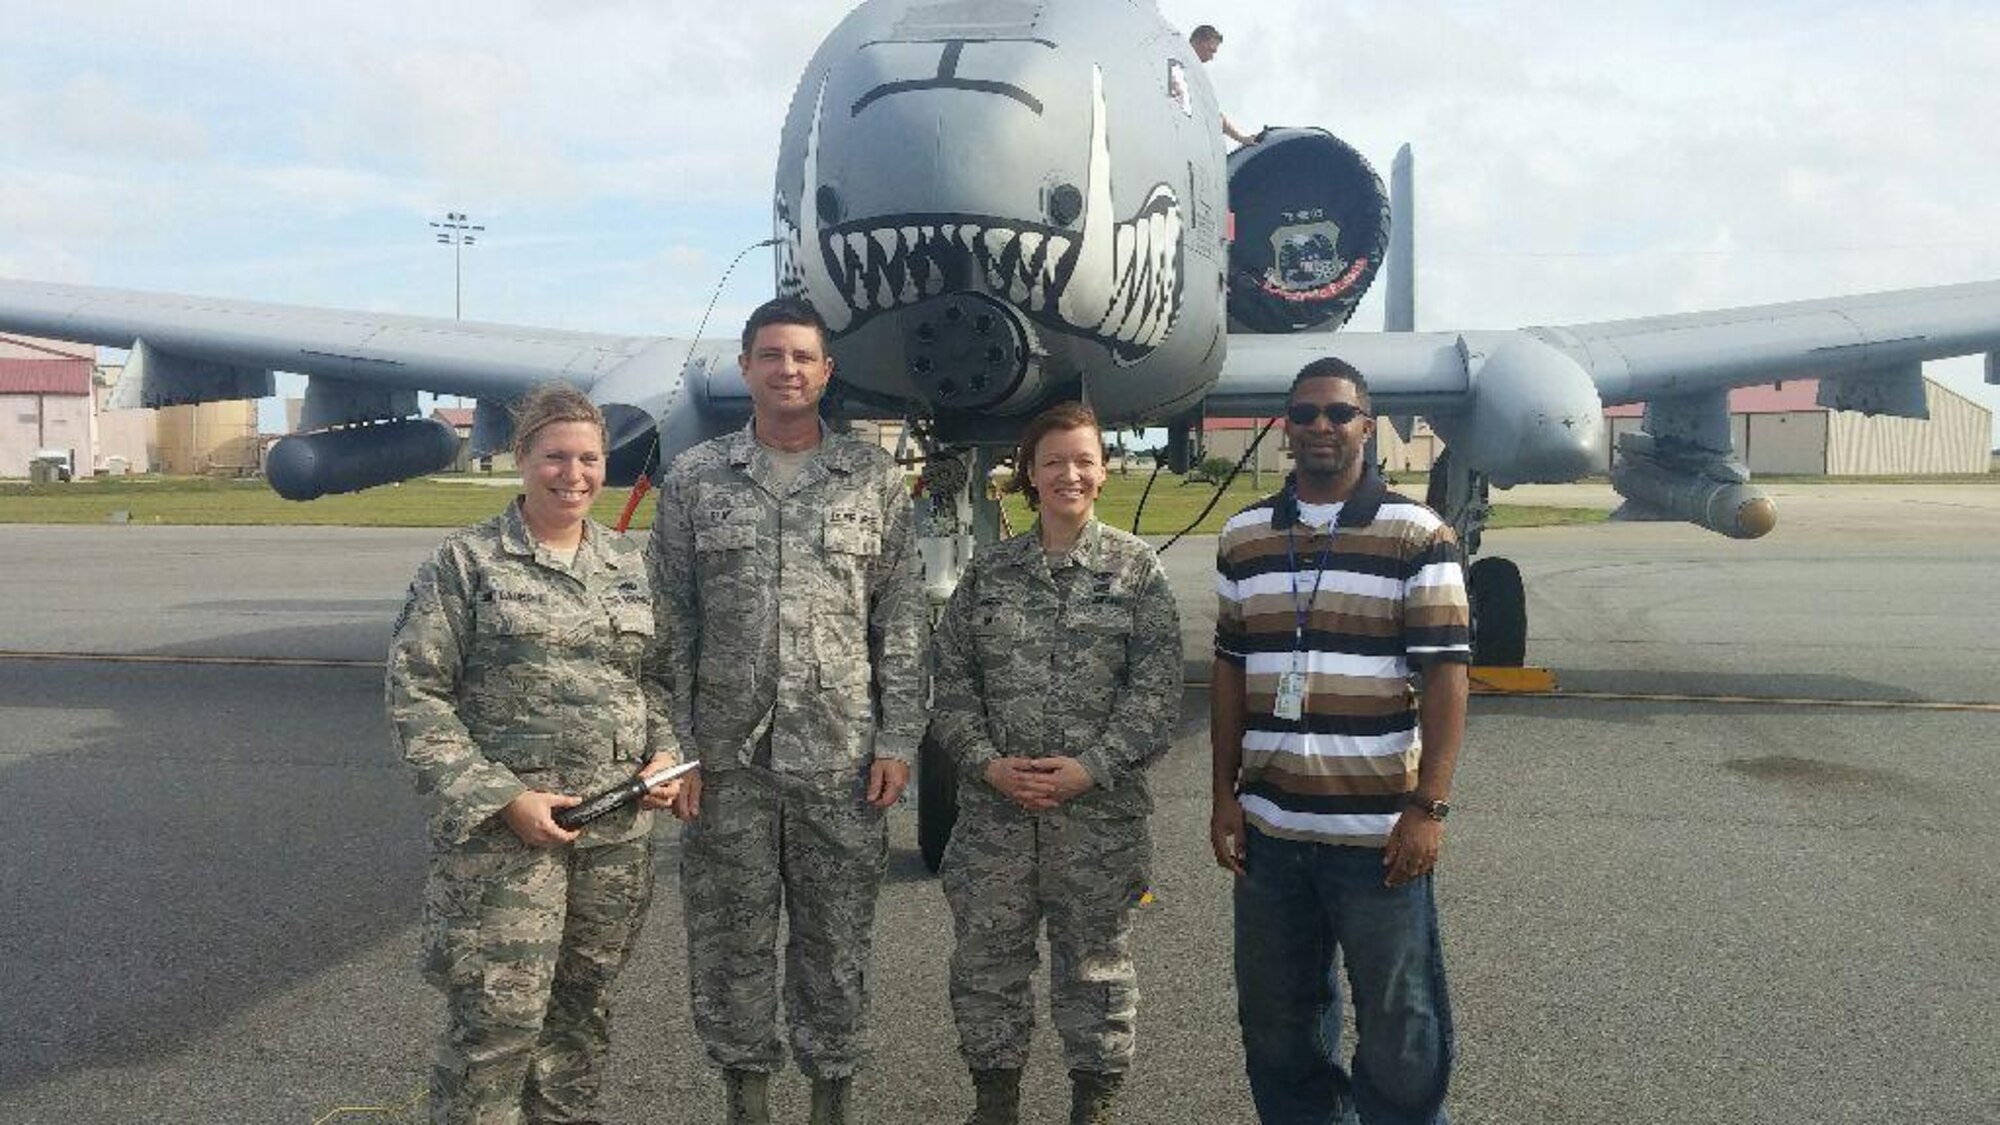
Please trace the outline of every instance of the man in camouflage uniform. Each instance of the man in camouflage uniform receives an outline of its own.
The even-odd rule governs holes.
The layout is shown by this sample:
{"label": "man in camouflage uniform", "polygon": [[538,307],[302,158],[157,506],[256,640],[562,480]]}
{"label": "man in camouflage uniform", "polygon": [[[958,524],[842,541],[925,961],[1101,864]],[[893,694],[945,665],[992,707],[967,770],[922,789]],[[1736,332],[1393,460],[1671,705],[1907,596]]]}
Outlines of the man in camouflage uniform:
{"label": "man in camouflage uniform", "polygon": [[[933,736],[958,764],[959,814],[940,874],[957,930],[949,986],[961,1047],[980,1103],[972,1125],[1011,1125],[1018,1120],[1018,1086],[1034,1020],[1031,979],[1038,963],[1037,928],[1047,918],[1052,1016],[1072,1079],[1072,1122],[1108,1122],[1112,1099],[1133,1058],[1137,979],[1130,949],[1132,911],[1148,885],[1150,848],[1146,819],[1153,810],[1143,771],[1169,749],[1178,717],[1183,675],[1177,610],[1164,570],[1144,541],[1090,519],[1066,551],[1051,551],[1042,541],[1042,526],[980,552],[949,602],[936,636]],[[1038,769],[1067,759],[1082,765],[1084,789],[1073,797],[1011,799],[990,780],[994,768]],[[1034,442],[1024,437],[1022,463],[1033,456]]]}
{"label": "man in camouflage uniform", "polygon": [[694,1023],[712,1061],[724,1070],[731,1122],[765,1122],[768,1076],[782,1065],[774,953],[781,906],[789,922],[784,993],[793,1056],[813,1082],[812,1122],[843,1122],[851,1076],[861,1064],[874,910],[887,859],[884,812],[901,794],[925,724],[923,680],[926,616],[904,474],[881,448],[827,432],[816,411],[832,369],[822,324],[809,305],[781,298],[754,311],[743,333],[740,366],[753,400],[753,421],[741,431],[700,445],[678,458],[663,480],[652,541],[655,582],[677,653],[675,720],[703,767],[675,807],[686,817],[681,867]]}
{"label": "man in camouflage uniform", "polygon": [[429,1093],[432,1119],[439,1124],[590,1121],[609,1033],[607,991],[636,943],[652,893],[651,814],[633,806],[615,811],[568,838],[530,845],[498,814],[525,794],[546,797],[555,808],[630,778],[637,762],[652,770],[677,761],[648,574],[640,547],[591,522],[568,565],[531,536],[518,501],[503,514],[448,538],[419,570],[394,631],[386,678],[389,715],[428,809],[432,852],[424,909],[426,978],[443,990],[451,1017]]}

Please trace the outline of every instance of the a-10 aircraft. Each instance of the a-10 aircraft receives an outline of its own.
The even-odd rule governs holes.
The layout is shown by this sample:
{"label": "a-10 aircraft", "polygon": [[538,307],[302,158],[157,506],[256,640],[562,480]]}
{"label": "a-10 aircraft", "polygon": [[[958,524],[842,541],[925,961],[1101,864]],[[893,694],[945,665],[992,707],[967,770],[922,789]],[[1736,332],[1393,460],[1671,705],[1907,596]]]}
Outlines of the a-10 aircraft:
{"label": "a-10 aircraft", "polygon": [[[1214,95],[1184,37],[1143,0],[868,0],[836,26],[807,65],[783,125],[773,200],[776,290],[806,296],[830,323],[837,375],[826,406],[830,417],[902,419],[927,464],[930,581],[948,589],[974,543],[998,527],[983,480],[1024,418],[1055,399],[1085,397],[1109,424],[1165,427],[1183,460],[1202,419],[1279,414],[1291,375],[1309,359],[1337,353],[1369,376],[1377,413],[1400,425],[1422,415],[1447,445],[1429,497],[1476,552],[1491,486],[1576,480],[1600,464],[1605,405],[1647,402],[1642,431],[1621,437],[1612,482],[1634,509],[1750,539],[1771,529],[1776,515],[1730,448],[1729,388],[1812,376],[1827,407],[1923,417],[1922,362],[1957,355],[2000,352],[2000,281],[1596,323],[1496,331],[1414,331],[1409,156],[1399,154],[1388,193],[1364,159],[1319,129],[1281,129],[1225,158]],[[568,379],[603,406],[612,425],[611,481],[626,484],[698,441],[740,424],[748,409],[732,343],[586,333],[0,280],[0,329],[132,349],[116,405],[156,406],[271,395],[275,370],[309,376],[300,430],[272,448],[266,474],[279,493],[303,500],[437,471],[456,451],[448,428],[415,417],[419,390],[477,398],[473,444],[490,451],[508,443],[507,404],[539,380]],[[1472,569],[1478,649],[1484,662],[1520,663],[1527,617],[1517,569],[1483,558]],[[1335,335],[1380,270],[1389,288],[1387,332]]]}

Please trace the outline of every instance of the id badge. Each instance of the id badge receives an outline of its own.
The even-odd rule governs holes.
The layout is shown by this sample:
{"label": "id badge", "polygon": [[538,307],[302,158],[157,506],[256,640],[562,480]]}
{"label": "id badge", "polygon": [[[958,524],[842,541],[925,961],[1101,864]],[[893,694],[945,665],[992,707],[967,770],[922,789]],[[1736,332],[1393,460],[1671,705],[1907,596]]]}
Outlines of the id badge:
{"label": "id badge", "polygon": [[1291,721],[1302,718],[1306,684],[1304,672],[1293,671],[1281,674],[1278,680],[1274,708],[1275,718]]}

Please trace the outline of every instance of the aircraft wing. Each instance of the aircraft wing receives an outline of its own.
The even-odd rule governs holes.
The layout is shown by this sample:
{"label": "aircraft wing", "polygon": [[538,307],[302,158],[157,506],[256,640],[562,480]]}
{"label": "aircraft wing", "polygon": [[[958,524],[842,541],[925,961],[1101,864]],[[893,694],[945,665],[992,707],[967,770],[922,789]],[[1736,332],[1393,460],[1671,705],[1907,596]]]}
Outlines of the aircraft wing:
{"label": "aircraft wing", "polygon": [[513,395],[539,381],[562,378],[585,386],[644,352],[655,339],[536,329],[366,312],[324,309],[105,288],[0,280],[0,329],[64,340],[127,348],[143,340],[153,353],[238,369],[287,372],[464,395]]}
{"label": "aircraft wing", "polygon": [[1991,381],[2000,344],[2000,282],[1980,282],[1702,312],[1509,331],[1235,335],[1205,410],[1212,416],[1269,416],[1280,412],[1292,375],[1307,362],[1330,354],[1348,360],[1367,377],[1378,416],[1425,415],[1459,460],[1499,484],[1574,480],[1603,466],[1603,406],[1648,402],[1645,432],[1672,448],[1713,461],[1730,453],[1727,390],[1789,379],[1817,378],[1822,406],[1914,418],[1927,417],[1921,370],[1924,361],[1986,352]]}
{"label": "aircraft wing", "polygon": [[1981,282],[1721,310],[1529,330],[1571,356],[1590,373],[1605,404],[1612,405],[1796,378],[1836,379],[1843,383],[1898,375],[1925,361],[2000,350],[2000,282]]}
{"label": "aircraft wing", "polygon": [[1208,402],[1210,415],[1277,414],[1293,374],[1311,359],[1334,354],[1356,365],[1369,380],[1381,413],[1463,413],[1479,381],[1475,364],[1512,336],[1524,335],[1549,346],[1589,375],[1603,406],[1800,378],[1848,380],[1896,374],[1924,361],[2000,351],[2000,282],[1980,282],[1806,301],[1503,332],[1485,331],[1230,336],[1228,358]]}
{"label": "aircraft wing", "polygon": [[480,401],[472,444],[480,451],[504,448],[510,428],[503,406],[537,383],[557,379],[576,385],[605,408],[613,450],[643,442],[647,453],[658,421],[665,455],[739,422],[744,412],[733,363],[734,341],[717,341],[695,349],[686,340],[570,331],[0,279],[0,330],[133,350],[124,379],[113,395],[114,408],[151,407],[272,395],[276,370],[309,376],[302,430],[405,418],[416,412],[418,390],[475,397]]}

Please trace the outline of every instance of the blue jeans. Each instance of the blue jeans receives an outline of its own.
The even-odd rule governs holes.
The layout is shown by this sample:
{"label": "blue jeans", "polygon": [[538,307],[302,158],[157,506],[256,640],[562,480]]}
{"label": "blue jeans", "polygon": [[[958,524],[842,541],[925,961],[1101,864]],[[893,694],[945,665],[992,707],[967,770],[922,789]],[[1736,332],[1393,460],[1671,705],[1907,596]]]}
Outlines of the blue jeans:
{"label": "blue jeans", "polygon": [[[1247,871],[1235,885],[1235,967],[1239,1018],[1253,1098],[1262,1125],[1349,1125],[1357,1119],[1364,1125],[1446,1125],[1443,1103],[1454,1053],[1452,1025],[1430,876],[1393,888],[1383,886],[1382,850],[1299,842],[1266,835],[1252,827],[1247,830]],[[1356,1009],[1357,1040],[1351,1073],[1341,1065],[1341,990],[1332,962],[1339,947]]]}

